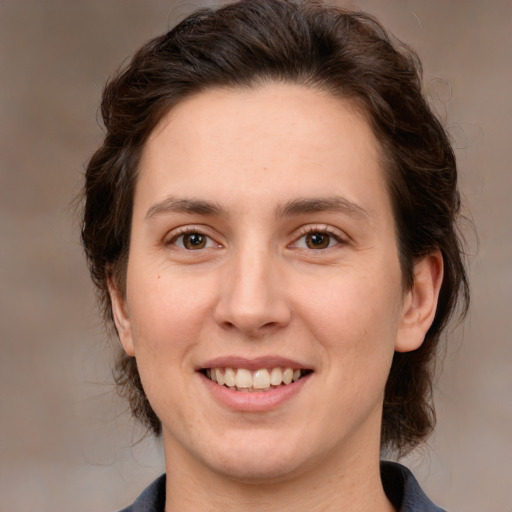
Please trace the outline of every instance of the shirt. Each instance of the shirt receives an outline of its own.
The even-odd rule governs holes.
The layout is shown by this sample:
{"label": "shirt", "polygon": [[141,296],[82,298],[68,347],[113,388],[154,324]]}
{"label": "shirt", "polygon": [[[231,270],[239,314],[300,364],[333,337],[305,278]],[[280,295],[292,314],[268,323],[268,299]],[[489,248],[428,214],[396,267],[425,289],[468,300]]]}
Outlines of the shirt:
{"label": "shirt", "polygon": [[[397,463],[385,461],[381,461],[381,477],[384,489],[388,498],[398,512],[446,512],[432,503],[422,490],[417,481],[409,469]],[[119,512],[164,512],[165,500],[166,475],[164,474],[147,487],[133,504]]]}

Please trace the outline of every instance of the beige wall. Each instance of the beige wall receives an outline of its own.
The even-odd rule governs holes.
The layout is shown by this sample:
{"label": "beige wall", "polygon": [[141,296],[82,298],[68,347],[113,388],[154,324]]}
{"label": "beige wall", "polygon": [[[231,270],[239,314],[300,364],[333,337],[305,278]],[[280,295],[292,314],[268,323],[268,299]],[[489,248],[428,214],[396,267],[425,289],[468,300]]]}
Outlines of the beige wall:
{"label": "beige wall", "polygon": [[[109,511],[127,504],[163,467],[157,444],[150,440],[135,444],[141,434],[133,430],[123,403],[114,398],[109,378],[111,351],[99,323],[69,201],[79,190],[83,165],[102,136],[95,119],[100,92],[108,74],[146,39],[165,30],[174,18],[205,2],[177,2],[158,0],[89,0],[57,1],[3,0],[0,4],[0,472],[0,511]],[[481,241],[478,255],[471,234],[473,299],[471,313],[465,327],[451,339],[436,394],[439,414],[438,431],[428,447],[408,460],[433,498],[453,512],[503,512],[512,509],[509,487],[512,470],[512,205],[512,175],[510,164],[512,109],[512,2],[503,0],[361,0],[352,3],[377,15],[394,32],[418,50],[425,63],[425,86],[442,116],[446,118],[456,145],[468,215],[473,215]]]}

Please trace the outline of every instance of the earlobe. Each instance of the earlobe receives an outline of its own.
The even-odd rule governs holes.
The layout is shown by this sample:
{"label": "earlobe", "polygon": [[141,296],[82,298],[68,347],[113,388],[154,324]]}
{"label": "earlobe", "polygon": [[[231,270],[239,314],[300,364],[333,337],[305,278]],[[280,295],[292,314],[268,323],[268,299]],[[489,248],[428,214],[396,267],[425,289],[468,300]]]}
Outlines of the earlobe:
{"label": "earlobe", "polygon": [[115,284],[113,278],[109,276],[108,281],[108,288],[111,301],[114,320],[120,341],[127,355],[134,357],[134,351],[130,320],[127,310],[126,300],[124,295]]}
{"label": "earlobe", "polygon": [[435,317],[439,294],[443,278],[443,259],[440,251],[436,250],[417,261],[414,266],[414,281],[412,287],[407,292],[404,298],[401,322],[397,335],[395,350],[399,352],[407,352],[415,350],[420,347],[424,340],[425,336]]}

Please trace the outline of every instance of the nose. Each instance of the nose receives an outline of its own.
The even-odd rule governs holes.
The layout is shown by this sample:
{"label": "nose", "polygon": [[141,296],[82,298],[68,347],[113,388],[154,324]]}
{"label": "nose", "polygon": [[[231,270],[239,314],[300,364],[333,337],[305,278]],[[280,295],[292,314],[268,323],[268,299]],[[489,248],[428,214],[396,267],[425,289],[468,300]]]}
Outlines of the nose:
{"label": "nose", "polygon": [[223,281],[220,285],[220,294],[215,311],[215,319],[218,325],[227,330],[236,331],[251,339],[260,338],[275,332],[289,324],[291,316],[289,303],[286,297],[286,286],[282,275],[275,260],[268,250],[246,250],[241,252],[226,266]]}

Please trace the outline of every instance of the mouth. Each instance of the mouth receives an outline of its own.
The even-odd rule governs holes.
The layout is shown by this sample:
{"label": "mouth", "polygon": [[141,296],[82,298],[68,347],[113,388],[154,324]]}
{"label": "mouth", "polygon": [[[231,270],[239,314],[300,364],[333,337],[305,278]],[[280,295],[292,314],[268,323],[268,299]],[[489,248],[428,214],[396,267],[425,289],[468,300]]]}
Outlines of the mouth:
{"label": "mouth", "polygon": [[261,368],[253,371],[246,368],[215,367],[213,368],[203,368],[200,371],[206,378],[217,384],[239,392],[265,392],[292,384],[312,373],[312,369],[304,369],[288,367],[283,367]]}

